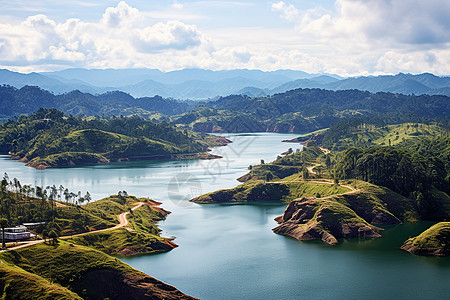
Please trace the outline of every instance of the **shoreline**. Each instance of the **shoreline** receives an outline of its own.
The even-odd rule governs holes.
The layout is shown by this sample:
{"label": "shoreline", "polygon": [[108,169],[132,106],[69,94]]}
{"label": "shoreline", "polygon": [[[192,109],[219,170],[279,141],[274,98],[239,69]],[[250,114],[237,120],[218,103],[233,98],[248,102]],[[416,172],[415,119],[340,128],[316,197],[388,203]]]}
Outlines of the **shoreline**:
{"label": "shoreline", "polygon": [[192,160],[196,159],[205,160],[220,159],[224,157],[204,152],[199,153],[177,154],[154,155],[148,156],[140,156],[120,158],[102,159],[97,160],[97,162],[76,163],[72,160],[68,160],[67,165],[49,165],[45,163],[29,161],[25,158],[21,158],[14,155],[10,155],[8,159],[15,160],[26,164],[24,165],[39,170],[44,170],[50,168],[66,168],[83,166],[103,164],[116,163],[132,161],[143,161],[166,160]]}

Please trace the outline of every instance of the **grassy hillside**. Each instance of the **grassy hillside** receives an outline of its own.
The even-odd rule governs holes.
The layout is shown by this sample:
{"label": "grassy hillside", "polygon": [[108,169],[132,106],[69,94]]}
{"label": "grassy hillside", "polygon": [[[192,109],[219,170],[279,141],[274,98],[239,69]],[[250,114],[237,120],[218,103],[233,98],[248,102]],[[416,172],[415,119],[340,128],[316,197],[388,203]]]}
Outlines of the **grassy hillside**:
{"label": "grassy hillside", "polygon": [[250,181],[231,189],[221,190],[203,195],[190,200],[197,203],[235,202],[275,202],[279,201],[284,202],[288,202],[300,197],[319,196],[319,197],[349,192],[349,189],[338,185],[299,181],[285,182],[266,182],[259,180],[255,181]]}
{"label": "grassy hillside", "polygon": [[360,181],[349,181],[344,183],[350,185],[357,190],[343,194],[338,194],[320,198],[314,197],[297,199],[290,202],[283,215],[275,219],[280,225],[273,229],[275,233],[290,236],[299,240],[306,240],[319,239],[334,246],[338,243],[338,238],[363,238],[382,237],[379,233],[382,230],[375,225],[397,224],[406,221],[417,221],[420,216],[414,202],[410,199],[402,196],[388,189]]}
{"label": "grassy hillside", "polygon": [[290,236],[300,240],[306,240],[319,239],[331,245],[339,244],[337,238],[347,238],[358,237],[362,238],[377,237],[382,237],[379,233],[381,229],[368,223],[351,209],[345,205],[328,199],[303,198],[294,201],[289,204],[283,216],[277,218],[280,225],[273,229],[275,233]]}
{"label": "grassy hillside", "polygon": [[436,255],[441,256],[450,255],[450,222],[441,222],[432,226],[419,235],[415,237],[409,239],[403,244],[401,248],[412,253],[422,255]]}
{"label": "grassy hillside", "polygon": [[157,226],[157,222],[165,219],[169,212],[156,206],[158,203],[145,198],[126,197],[126,205],[120,204],[120,200],[116,195],[108,198],[86,205],[87,210],[112,222],[117,220],[117,215],[124,211],[128,211],[139,201],[149,203],[145,205],[127,215],[128,227],[80,236],[70,239],[74,243],[92,247],[108,254],[121,255],[125,256],[139,254],[152,253],[171,250],[178,246],[165,238],[160,237],[160,230]]}
{"label": "grassy hillside", "polygon": [[0,295],[1,299],[21,300],[22,299],[46,299],[50,300],[57,299],[82,299],[80,296],[66,288],[58,284],[52,282],[38,275],[28,272],[12,263],[8,263],[0,253],[0,273]]}
{"label": "grassy hillside", "polygon": [[420,123],[406,123],[391,125],[383,125],[381,121],[368,119],[356,118],[341,121],[331,126],[330,129],[322,133],[322,145],[327,148],[339,151],[344,150],[350,147],[390,146],[401,145],[408,145],[422,138],[440,136],[448,134],[447,130],[439,126]]}
{"label": "grassy hillside", "polygon": [[[159,251],[168,251],[176,247],[174,243],[160,236],[160,231],[157,226],[157,222],[165,219],[169,212],[159,207],[159,203],[146,198],[138,198],[121,193],[84,205],[78,205],[84,197],[77,198],[75,194],[67,192],[66,195],[73,194],[74,203],[51,200],[44,197],[42,199],[8,191],[2,186],[3,180],[0,184],[0,217],[4,217],[9,221],[9,225],[13,226],[27,222],[46,222],[32,231],[42,237],[54,230],[57,236],[65,237],[77,234],[90,233],[73,239],[74,243],[91,246],[111,254],[131,255],[141,253],[151,253]],[[110,228],[120,223],[118,216],[127,212],[128,227],[92,233],[95,231]],[[137,209],[131,210],[139,205]],[[38,190],[43,188],[37,187]]]}
{"label": "grassy hillside", "polygon": [[293,152],[292,148],[288,149],[287,155],[279,156],[275,161],[268,163],[263,163],[249,167],[250,172],[247,174],[238,178],[238,181],[245,182],[249,180],[279,180],[284,179],[285,181],[288,177],[302,172],[302,170],[312,166],[318,165],[318,162],[324,162],[325,164],[326,157],[323,151],[318,147],[310,146],[312,147],[304,147],[302,151]]}
{"label": "grassy hillside", "polygon": [[[56,299],[79,299],[79,297],[86,299],[141,299],[145,298],[158,299],[192,299],[174,288],[130,267],[119,260],[94,249],[62,241],[58,245],[52,246],[42,243],[35,246],[15,251],[0,254],[0,270],[5,276],[0,277],[3,288],[1,296],[5,299],[47,299],[52,295]],[[24,281],[17,282],[13,279],[21,279]],[[20,289],[25,286],[24,290]]]}

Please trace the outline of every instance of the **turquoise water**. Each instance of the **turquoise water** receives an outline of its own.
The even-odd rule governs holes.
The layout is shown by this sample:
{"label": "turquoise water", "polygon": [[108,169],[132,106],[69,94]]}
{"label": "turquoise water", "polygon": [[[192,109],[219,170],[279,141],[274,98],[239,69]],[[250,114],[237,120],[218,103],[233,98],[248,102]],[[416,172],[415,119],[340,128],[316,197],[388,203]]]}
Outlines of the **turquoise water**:
{"label": "turquoise water", "polygon": [[296,136],[291,134],[262,133],[258,134],[235,134],[228,136],[235,142],[226,147],[214,148],[213,153],[223,155],[224,159],[209,161],[167,161],[133,162],[62,169],[35,170],[4,157],[0,157],[0,171],[6,171],[11,178],[17,177],[21,182],[42,185],[63,185],[74,191],[88,191],[97,199],[125,189],[130,194],[149,197],[164,203],[162,207],[173,212],[160,225],[164,236],[174,236],[179,247],[167,253],[121,259],[132,266],[176,287],[187,294],[203,299],[448,299],[450,294],[450,258],[418,257],[398,249],[403,241],[429,227],[433,223],[405,224],[388,228],[381,239],[365,240],[344,240],[337,246],[329,246],[317,241],[301,242],[271,233],[271,229],[276,226],[274,218],[282,214],[285,206],[280,204],[246,205],[198,205],[186,201],[200,194],[237,185],[236,178],[246,173],[247,165],[259,163],[261,158],[268,162],[290,147],[296,148],[296,144],[287,144],[280,141]]}

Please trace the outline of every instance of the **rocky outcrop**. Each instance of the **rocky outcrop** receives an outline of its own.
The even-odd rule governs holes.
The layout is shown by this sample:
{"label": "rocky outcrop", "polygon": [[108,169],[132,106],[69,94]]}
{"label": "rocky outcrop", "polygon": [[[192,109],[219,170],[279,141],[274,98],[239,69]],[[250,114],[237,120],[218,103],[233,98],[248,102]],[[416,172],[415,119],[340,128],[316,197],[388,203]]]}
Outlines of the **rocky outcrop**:
{"label": "rocky outcrop", "polygon": [[290,236],[299,240],[310,240],[319,239],[330,245],[334,245],[338,244],[338,238],[352,238],[356,237],[365,238],[382,237],[379,233],[382,229],[370,224],[360,217],[352,210],[348,207],[340,203],[328,200],[313,198],[302,198],[291,202],[285,210],[284,214],[276,219],[280,225],[272,230],[278,234]]}
{"label": "rocky outcrop", "polygon": [[152,246],[152,250],[150,251],[138,251],[135,249],[125,248],[116,253],[117,255],[122,256],[130,256],[146,254],[153,254],[162,252],[166,252],[178,247],[178,245],[168,239],[164,239],[163,241],[158,241],[153,243]]}
{"label": "rocky outcrop", "polygon": [[450,222],[441,222],[432,226],[426,230],[418,236],[408,239],[400,248],[413,254],[422,255],[446,256],[450,255]]}

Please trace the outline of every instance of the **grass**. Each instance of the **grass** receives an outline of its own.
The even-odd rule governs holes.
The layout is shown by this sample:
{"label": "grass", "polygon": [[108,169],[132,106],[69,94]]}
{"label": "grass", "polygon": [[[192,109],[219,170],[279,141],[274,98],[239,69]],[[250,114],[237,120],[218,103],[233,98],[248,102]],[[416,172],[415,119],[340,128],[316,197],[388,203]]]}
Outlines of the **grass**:
{"label": "grass", "polygon": [[282,218],[280,226],[274,229],[275,233],[287,235],[291,236],[300,240],[320,239],[329,244],[334,245],[338,243],[337,238],[366,237],[380,237],[378,233],[380,229],[370,224],[353,210],[347,206],[338,202],[329,199],[321,198],[312,198],[310,199],[301,199],[290,203]]}
{"label": "grass", "polygon": [[[381,215],[389,219],[397,218],[400,221],[404,221],[413,222],[418,221],[420,217],[414,200],[410,199],[390,190],[389,188],[382,187],[358,180],[348,180],[341,183],[350,185],[358,190],[357,192],[345,195],[333,195],[328,197],[329,199],[343,204],[351,208],[368,221],[370,219],[375,215]],[[371,224],[374,221],[370,220]]]}
{"label": "grass", "polygon": [[419,235],[415,237],[411,238],[406,241],[402,247],[413,248],[413,253],[422,254],[431,254],[438,250],[442,256],[443,255],[450,254],[450,222],[441,222],[432,226]]}
{"label": "grass", "polygon": [[35,274],[26,271],[19,267],[5,261],[3,259],[2,255],[0,255],[0,261],[3,261],[0,265],[0,299],[22,300],[23,299],[46,299],[50,300],[57,299],[82,299],[78,295],[64,287],[61,286]]}
{"label": "grass", "polygon": [[226,202],[245,202],[276,201],[289,202],[297,198],[315,196],[323,197],[331,195],[344,193],[350,191],[347,188],[336,185],[315,183],[302,181],[282,182],[266,182],[258,180],[259,181],[250,181],[242,184],[235,188],[225,190],[221,190],[211,193],[203,195],[194,199],[194,202],[201,203]]}
{"label": "grass", "polygon": [[[145,205],[127,215],[130,229],[122,228],[112,231],[107,231],[76,237],[69,240],[76,244],[93,247],[108,254],[121,255],[127,255],[149,253],[164,251],[168,251],[174,248],[175,244],[159,236],[160,230],[155,223],[166,218],[167,212],[156,210],[147,205]],[[117,212],[117,203],[110,199],[104,199],[96,208],[100,210],[107,205],[111,210],[106,214],[113,215],[112,211]],[[130,202],[126,205],[131,206],[133,197],[126,197]]]}
{"label": "grass", "polygon": [[94,153],[82,152],[62,152],[64,153],[53,154],[42,158],[40,157],[33,158],[30,162],[27,163],[28,166],[39,167],[39,166],[54,167],[67,167],[75,165],[90,164],[96,164],[100,162],[107,162],[108,160],[103,156],[99,154]]}
{"label": "grass", "polygon": [[[7,277],[7,281],[10,282],[20,278],[25,280],[24,284],[15,283],[9,291],[17,293],[23,299],[47,298],[48,288],[56,293],[65,293],[64,297],[58,299],[78,299],[74,293],[82,294],[82,287],[77,287],[77,282],[81,281],[89,272],[96,270],[108,270],[122,274],[126,273],[131,274],[141,274],[136,270],[116,259],[100,251],[87,247],[72,244],[61,240],[58,244],[53,246],[42,243],[35,246],[0,254],[0,259],[8,263],[8,267],[0,270],[4,271]],[[33,283],[29,290],[23,292],[19,289],[27,283]],[[26,297],[29,292],[30,298]]]}
{"label": "grass", "polygon": [[390,125],[379,127],[372,125],[361,125],[350,130],[349,133],[339,139],[332,147],[333,149],[342,150],[352,147],[365,147],[377,145],[381,145],[382,146],[406,144],[419,138],[429,136],[437,136],[447,131],[439,126],[419,123],[401,123],[403,124]]}

